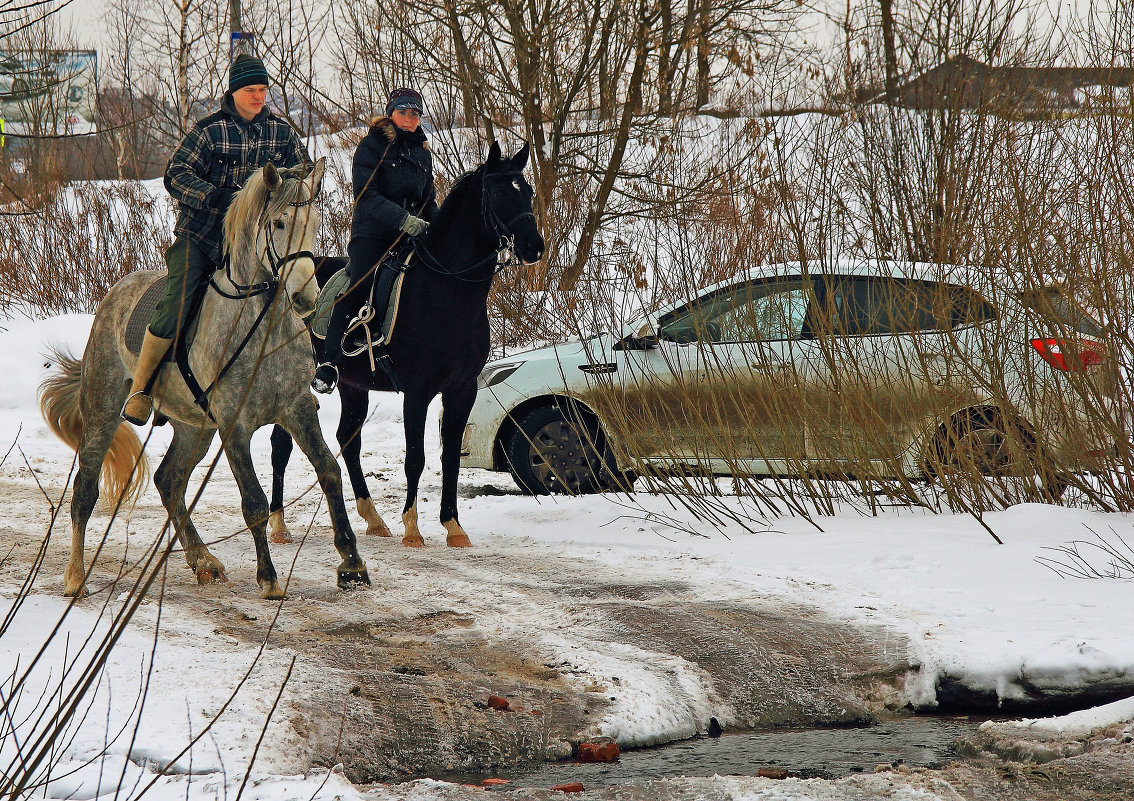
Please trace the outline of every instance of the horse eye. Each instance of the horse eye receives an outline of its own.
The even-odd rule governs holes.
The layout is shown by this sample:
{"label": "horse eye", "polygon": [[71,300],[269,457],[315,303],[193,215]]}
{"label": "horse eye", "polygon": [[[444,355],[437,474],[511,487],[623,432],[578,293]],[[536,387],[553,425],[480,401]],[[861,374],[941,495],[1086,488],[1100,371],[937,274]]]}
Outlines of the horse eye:
{"label": "horse eye", "polygon": [[283,230],[287,227],[283,220],[275,220],[273,223],[275,229],[279,230]]}

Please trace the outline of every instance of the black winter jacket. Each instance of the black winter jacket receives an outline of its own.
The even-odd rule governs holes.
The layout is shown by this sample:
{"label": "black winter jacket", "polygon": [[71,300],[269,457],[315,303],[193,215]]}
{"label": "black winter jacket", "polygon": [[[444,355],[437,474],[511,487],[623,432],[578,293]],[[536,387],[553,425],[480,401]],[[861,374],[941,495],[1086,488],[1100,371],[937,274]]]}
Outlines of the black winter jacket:
{"label": "black winter jacket", "polygon": [[373,122],[370,129],[357,148],[354,156],[352,173],[355,204],[351,228],[351,239],[362,237],[393,243],[400,233],[400,226],[407,212],[431,222],[437,211],[431,154],[425,146],[426,138],[420,127],[415,133],[399,129],[389,117],[378,117]]}

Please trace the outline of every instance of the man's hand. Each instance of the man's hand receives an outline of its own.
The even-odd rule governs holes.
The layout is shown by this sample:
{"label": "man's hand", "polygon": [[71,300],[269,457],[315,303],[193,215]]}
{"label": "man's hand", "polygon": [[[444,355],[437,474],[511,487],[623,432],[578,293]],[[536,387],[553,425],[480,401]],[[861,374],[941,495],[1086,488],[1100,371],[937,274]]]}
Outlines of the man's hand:
{"label": "man's hand", "polygon": [[407,213],[400,226],[401,230],[411,237],[416,237],[426,232],[429,227],[429,223],[425,220],[412,214]]}
{"label": "man's hand", "polygon": [[208,196],[208,205],[212,208],[222,211],[227,211],[235,195],[240,190],[222,187],[213,190]]}

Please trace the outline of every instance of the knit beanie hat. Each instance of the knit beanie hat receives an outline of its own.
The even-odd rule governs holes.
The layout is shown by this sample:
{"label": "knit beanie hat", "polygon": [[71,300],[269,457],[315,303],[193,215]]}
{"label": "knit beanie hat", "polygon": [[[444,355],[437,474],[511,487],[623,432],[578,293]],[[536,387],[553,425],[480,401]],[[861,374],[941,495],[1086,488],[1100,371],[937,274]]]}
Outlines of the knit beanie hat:
{"label": "knit beanie hat", "polygon": [[244,87],[252,85],[268,85],[269,79],[263,61],[245,53],[240,53],[230,66],[229,75],[229,91],[232,92]]}
{"label": "knit beanie hat", "polygon": [[386,115],[389,116],[395,109],[415,109],[420,113],[424,114],[423,100],[420,93],[410,88],[400,88],[394,90],[390,95],[386,108]]}

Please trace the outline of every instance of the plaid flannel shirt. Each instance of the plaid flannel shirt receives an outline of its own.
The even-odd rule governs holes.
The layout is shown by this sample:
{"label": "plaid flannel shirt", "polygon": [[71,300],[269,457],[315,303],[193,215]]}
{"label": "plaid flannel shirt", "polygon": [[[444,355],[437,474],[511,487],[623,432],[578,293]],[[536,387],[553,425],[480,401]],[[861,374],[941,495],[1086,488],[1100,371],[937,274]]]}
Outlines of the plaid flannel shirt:
{"label": "plaid flannel shirt", "polygon": [[311,162],[308,152],[291,126],[265,108],[250,122],[240,118],[229,95],[225,95],[221,110],[197,122],[178,145],[167,167],[164,183],[171,196],[179,203],[179,214],[174,233],[191,238],[216,263],[220,262],[221,252],[223,210],[214,206],[209,197],[215,188],[239,189],[254,171],[270,162],[282,168]]}

